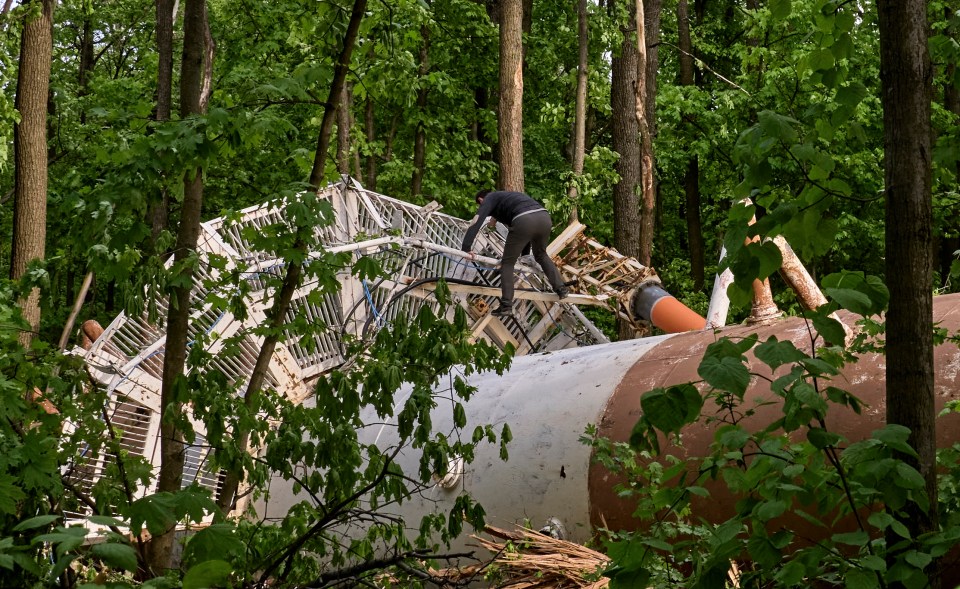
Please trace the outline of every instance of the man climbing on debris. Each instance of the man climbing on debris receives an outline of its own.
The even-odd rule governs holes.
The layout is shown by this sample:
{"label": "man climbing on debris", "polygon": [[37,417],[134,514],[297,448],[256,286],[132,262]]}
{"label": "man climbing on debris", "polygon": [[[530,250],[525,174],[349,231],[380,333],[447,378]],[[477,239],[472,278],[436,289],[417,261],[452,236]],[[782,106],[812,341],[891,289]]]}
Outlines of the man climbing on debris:
{"label": "man climbing on debris", "polygon": [[488,216],[509,227],[500,267],[501,279],[501,300],[498,308],[492,314],[499,317],[510,316],[513,310],[514,282],[514,271],[517,260],[528,245],[532,248],[533,256],[544,272],[554,291],[562,299],[570,293],[557,268],[546,251],[550,238],[552,223],[549,213],[535,200],[522,192],[480,190],[474,198],[479,207],[477,217],[466,233],[461,250],[471,253],[471,257],[476,257],[471,251],[475,238]]}

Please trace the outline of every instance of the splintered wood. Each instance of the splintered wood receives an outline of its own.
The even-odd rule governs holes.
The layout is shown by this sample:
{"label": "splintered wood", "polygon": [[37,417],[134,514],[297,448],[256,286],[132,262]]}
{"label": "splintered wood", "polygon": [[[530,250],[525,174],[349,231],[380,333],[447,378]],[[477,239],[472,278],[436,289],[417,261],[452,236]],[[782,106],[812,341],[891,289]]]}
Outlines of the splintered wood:
{"label": "splintered wood", "polygon": [[525,527],[512,532],[488,526],[484,528],[485,533],[500,540],[495,540],[477,536],[471,536],[494,555],[490,561],[456,570],[450,569],[439,572],[438,576],[451,581],[486,578],[498,589],[602,589],[608,587],[609,579],[601,576],[600,572],[610,561],[605,555],[575,543],[557,539]]}

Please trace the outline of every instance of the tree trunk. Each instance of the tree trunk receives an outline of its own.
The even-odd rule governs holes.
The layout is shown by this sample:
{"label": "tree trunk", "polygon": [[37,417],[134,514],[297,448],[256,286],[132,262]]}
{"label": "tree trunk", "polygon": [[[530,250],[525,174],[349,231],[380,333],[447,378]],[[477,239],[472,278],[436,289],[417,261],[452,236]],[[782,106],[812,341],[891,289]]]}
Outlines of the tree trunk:
{"label": "tree trunk", "polygon": [[578,38],[579,48],[577,86],[576,90],[572,164],[573,177],[567,195],[571,203],[569,221],[574,222],[578,220],[578,200],[579,196],[576,182],[583,172],[585,153],[586,127],[586,113],[588,66],[588,29],[586,0],[577,0],[578,28]]}
{"label": "tree trunk", "polygon": [[[303,268],[298,262],[287,262],[285,275],[280,290],[277,294],[267,319],[270,329],[259,349],[257,359],[244,393],[244,403],[248,410],[252,410],[265,382],[271,360],[282,333],[280,328],[283,324],[294,294],[299,286]],[[332,126],[325,123],[332,104],[336,99],[334,91],[338,85],[342,89],[352,47],[355,43],[357,32],[365,7],[366,0],[356,0],[348,29],[335,71],[333,84],[318,139],[318,146],[329,146]],[[238,464],[227,470],[217,503],[225,515],[234,507],[239,484],[243,477],[243,467]],[[326,147],[318,148],[314,171],[310,176],[313,180],[319,166],[320,173],[312,187],[319,189],[325,160],[321,155],[326,153]],[[236,433],[236,444],[241,451],[247,451],[249,443],[249,431],[245,430]],[[306,243],[298,237],[293,246],[295,250],[305,251]],[[346,110],[347,101],[342,101],[341,105]],[[345,126],[350,127],[349,117]],[[338,74],[342,78],[337,82]],[[338,107],[334,103],[332,108]]]}
{"label": "tree trunk", "polygon": [[640,135],[642,196],[641,205],[640,243],[638,260],[645,265],[651,265],[654,238],[656,194],[654,174],[655,170],[653,148],[653,139],[655,132],[653,119],[656,84],[657,50],[648,51],[648,35],[653,42],[654,48],[658,42],[661,0],[636,0],[637,25],[638,71],[636,88],[637,96],[636,113]]}
{"label": "tree trunk", "polygon": [[344,82],[338,101],[336,116],[337,126],[337,139],[336,158],[337,170],[340,175],[348,175],[350,172],[350,152],[351,148],[350,135],[350,110],[349,83]]}
{"label": "tree trunk", "polygon": [[365,102],[365,131],[369,152],[366,159],[365,176],[365,185],[368,190],[376,191],[377,167],[376,154],[374,150],[374,146],[376,139],[376,135],[373,100],[368,96]]}
{"label": "tree trunk", "polygon": [[[52,31],[55,0],[33,0],[33,4],[40,4],[39,16],[26,19],[21,39],[20,60],[15,107],[20,113],[20,121],[14,125],[14,150],[15,154],[13,224],[10,277],[16,280],[25,275],[29,262],[45,258],[46,206],[48,179],[48,162],[46,128],[52,49]],[[27,348],[38,330],[40,321],[39,290],[35,288],[19,303],[24,318],[30,326],[30,331],[21,333],[19,337],[21,343]]]}
{"label": "tree trunk", "polygon": [[523,49],[522,34],[523,0],[502,0],[499,38],[500,52],[499,77],[499,116],[498,120],[500,169],[500,189],[524,192],[523,134],[522,119],[523,79]]}
{"label": "tree trunk", "polygon": [[[633,35],[636,25],[636,14],[631,12],[627,26],[622,32],[623,36],[619,53],[612,58],[611,101],[612,112],[611,131],[612,149],[619,154],[615,169],[620,178],[613,190],[613,206],[614,246],[620,253],[635,258],[639,258],[640,228],[639,201],[638,192],[640,184],[640,151],[638,121],[636,117],[637,45]],[[621,340],[635,337],[632,326],[621,319],[618,323],[618,335]],[[616,11],[616,2],[611,0],[608,9],[613,15]]]}
{"label": "tree trunk", "polygon": [[[930,505],[929,513],[909,506],[902,522],[914,537],[938,529],[933,357],[932,292],[931,102],[932,98],[932,68],[928,51],[926,2],[922,0],[878,0],[882,102],[883,110],[886,207],[886,273],[890,299],[886,320],[886,338],[887,422],[910,428],[909,442],[919,455],[918,460],[905,455],[900,457],[917,467],[924,477]],[[936,570],[930,570],[931,586],[939,587]]]}
{"label": "tree trunk", "polygon": [[352,53],[358,34],[360,25],[366,9],[367,0],[355,0],[341,50],[334,68],[334,72],[319,132],[314,164],[309,179],[310,184],[315,187],[319,187],[323,183],[327,154],[338,102],[349,68]]}
{"label": "tree trunk", "polygon": [[[156,33],[158,56],[158,61],[155,121],[160,122],[170,121],[172,107],[172,89],[174,0],[155,0]],[[151,244],[155,244],[161,232],[167,228],[169,223],[169,196],[165,188],[161,187],[160,194],[148,205],[147,220],[151,228]]]}
{"label": "tree trunk", "polygon": [[[960,212],[954,206],[945,225],[952,233],[942,236],[939,241],[940,277],[940,287],[947,286],[950,276],[951,265],[956,258],[954,253],[960,249]],[[944,105],[947,111],[953,114],[955,121],[960,119],[960,89],[953,83],[957,70],[957,65],[952,62],[946,65],[944,90]],[[952,22],[952,13],[950,8],[944,7],[944,19],[948,22]],[[955,178],[960,179],[960,160],[955,164],[954,171]],[[948,32],[955,39],[958,32],[957,28],[951,26]]]}
{"label": "tree trunk", "polygon": [[[193,277],[192,267],[184,265],[178,286],[172,288],[167,320],[160,407],[162,418],[160,429],[161,445],[160,452],[161,464],[157,487],[157,492],[176,492],[181,489],[185,452],[182,432],[178,426],[184,417],[182,400],[177,392],[182,385],[185,370]],[[182,118],[201,113],[203,91],[205,35],[205,0],[185,0],[184,36],[181,72],[180,114]],[[184,178],[184,191],[174,254],[175,266],[194,254],[199,236],[203,195],[202,169],[188,170]],[[154,536],[149,543],[147,553],[147,566],[157,576],[169,567],[174,539],[173,528]]]}
{"label": "tree trunk", "polygon": [[[699,163],[697,154],[692,154],[688,160],[684,181],[685,203],[684,209],[687,228],[687,239],[691,264],[691,275],[695,290],[703,290],[705,281],[705,259],[704,242],[701,219],[701,198],[699,184]],[[693,52],[690,31],[688,4],[687,0],[679,0],[677,11],[680,76],[680,86],[693,86],[695,82]]]}
{"label": "tree trunk", "polygon": [[430,30],[425,24],[420,28],[422,43],[419,54],[417,101],[417,108],[418,116],[415,133],[414,147],[413,170],[411,185],[411,196],[421,195],[426,155],[426,142],[425,125],[428,91],[426,78],[429,70]]}

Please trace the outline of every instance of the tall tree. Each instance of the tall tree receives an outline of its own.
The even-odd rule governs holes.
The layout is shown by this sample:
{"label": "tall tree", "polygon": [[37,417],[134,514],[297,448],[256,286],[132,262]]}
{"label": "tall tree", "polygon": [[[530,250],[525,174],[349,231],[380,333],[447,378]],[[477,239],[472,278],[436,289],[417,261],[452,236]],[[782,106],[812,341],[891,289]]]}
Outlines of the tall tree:
{"label": "tall tree", "polygon": [[318,137],[313,167],[310,174],[309,183],[315,187],[319,187],[323,184],[326,159],[338,104],[345,82],[362,19],[366,10],[367,0],[355,0],[341,50],[334,67],[334,72],[326,102],[324,106],[324,112]]}
{"label": "tall tree", "polygon": [[[880,43],[880,71],[884,132],[884,179],[886,199],[886,273],[890,299],[886,320],[886,350],[887,422],[910,428],[909,441],[918,454],[916,458],[904,455],[904,459],[914,464],[925,478],[930,510],[912,509],[903,522],[913,538],[938,529],[933,351],[932,284],[932,248],[931,139],[932,67],[928,50],[928,29],[926,3],[922,0],[878,0]],[[930,583],[940,586],[934,574]]]}
{"label": "tall tree", "polygon": [[578,194],[577,181],[583,172],[585,154],[587,101],[588,55],[589,44],[586,0],[577,0],[578,31],[578,62],[573,139],[572,170],[573,176],[567,197],[571,201],[570,222],[578,221]]}
{"label": "tall tree", "polygon": [[[48,178],[47,127],[47,105],[51,67],[54,0],[31,0],[26,8],[40,7],[38,11],[29,10],[22,34],[15,108],[20,112],[20,121],[14,125],[15,179],[12,251],[10,277],[17,280],[25,274],[29,263],[45,257],[46,217]],[[32,330],[21,334],[20,341],[27,347],[37,331],[40,323],[39,289],[34,288],[20,303],[23,315]]]}
{"label": "tall tree", "polygon": [[499,43],[500,52],[499,73],[499,106],[498,111],[499,157],[500,173],[499,188],[506,190],[524,191],[524,178],[523,127],[522,113],[523,97],[523,41],[522,36],[523,0],[501,0]]}
{"label": "tall tree", "polygon": [[[170,294],[171,302],[168,309],[161,392],[161,464],[157,487],[157,492],[175,492],[181,490],[185,451],[181,426],[184,416],[181,395],[177,392],[185,386],[184,380],[191,302],[190,295],[193,285],[193,266],[187,260],[195,255],[200,229],[203,194],[203,169],[196,168],[187,170],[184,176],[183,198],[174,253],[174,267],[180,273]],[[206,19],[205,0],[185,0],[184,35],[180,82],[180,116],[185,119],[193,115],[202,114]],[[168,532],[154,536],[149,545],[147,563],[154,574],[160,574],[169,566],[174,540],[173,527]]]}
{"label": "tall tree", "polygon": [[[619,50],[613,57],[611,65],[611,141],[613,150],[619,154],[615,167],[619,179],[613,188],[613,244],[618,251],[630,257],[639,258],[640,230],[640,216],[639,193],[641,176],[639,131],[637,115],[637,96],[636,89],[638,68],[637,64],[638,56],[635,34],[636,26],[636,12],[628,9],[629,16],[626,25],[620,29],[622,35]],[[618,325],[618,336],[621,340],[636,337],[633,328],[626,320],[619,320]],[[608,6],[611,13],[616,14],[617,4],[612,0]]]}
{"label": "tall tree", "polygon": [[377,155],[374,147],[376,139],[376,129],[374,111],[374,100],[368,95],[365,100],[364,107],[364,129],[366,137],[368,153],[365,162],[365,187],[376,192],[377,168]]}
{"label": "tall tree", "polygon": [[430,27],[425,24],[420,27],[421,39],[417,77],[417,119],[415,131],[413,158],[413,171],[411,183],[411,195],[416,196],[421,193],[426,159],[426,126],[428,91],[427,75],[430,68],[429,62],[430,48]]}
{"label": "tall tree", "polygon": [[[284,277],[267,317],[269,331],[260,346],[255,365],[245,388],[243,399],[245,408],[251,412],[267,378],[270,363],[282,333],[281,329],[295,292],[299,286],[303,272],[302,262],[297,258],[287,262]],[[318,189],[322,181],[326,158],[338,96],[342,91],[352,51],[366,7],[366,0],[356,0],[335,69],[334,78],[325,108],[311,180],[313,187]],[[217,504],[225,514],[233,509],[243,473],[243,465],[238,463],[227,467]],[[237,447],[242,452],[247,451],[251,432],[244,430],[235,433]],[[306,249],[304,238],[298,235],[292,247],[303,255]]]}
{"label": "tall tree", "polygon": [[[687,236],[691,265],[691,276],[696,290],[702,290],[705,282],[705,259],[704,242],[701,218],[701,203],[699,179],[700,172],[698,155],[694,153],[689,156],[683,182],[685,195],[684,208],[687,231]],[[681,86],[691,87],[695,84],[693,50],[690,31],[688,0],[679,0],[677,7],[679,62],[679,80]]]}
{"label": "tall tree", "polygon": [[[156,87],[156,105],[154,119],[158,122],[170,121],[172,106],[173,35],[173,28],[175,4],[175,0],[155,0],[156,36],[157,53],[158,57]],[[161,187],[159,196],[149,204],[147,215],[147,220],[151,228],[152,241],[156,241],[161,231],[167,228],[168,224],[169,204],[169,197],[165,188]]]}

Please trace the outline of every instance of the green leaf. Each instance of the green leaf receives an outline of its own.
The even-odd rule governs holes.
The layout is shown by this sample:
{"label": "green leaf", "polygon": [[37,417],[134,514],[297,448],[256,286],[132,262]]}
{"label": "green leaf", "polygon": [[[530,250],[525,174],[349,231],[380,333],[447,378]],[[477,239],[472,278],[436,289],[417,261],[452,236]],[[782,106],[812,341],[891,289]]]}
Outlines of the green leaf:
{"label": "green leaf", "polygon": [[644,417],[656,428],[666,433],[679,432],[683,426],[696,420],[699,416],[703,401],[697,389],[692,384],[684,384],[662,389],[655,389],[644,394],[641,398],[640,402]]}
{"label": "green leaf", "polygon": [[744,394],[750,381],[750,374],[746,366],[740,361],[731,357],[719,357],[711,355],[706,355],[698,368],[698,374],[708,383],[715,388],[730,392],[741,398]]}
{"label": "green leaf", "polygon": [[781,515],[787,510],[787,502],[780,500],[768,500],[761,503],[755,508],[754,515],[759,519],[763,521],[768,521]]}
{"label": "green leaf", "polygon": [[851,569],[844,574],[844,587],[848,589],[873,589],[879,586],[879,582],[876,574],[858,569]]}
{"label": "green leaf", "polygon": [[246,544],[237,536],[235,525],[222,523],[209,526],[196,533],[188,540],[185,550],[187,560],[192,564],[214,560],[233,560],[243,556],[246,550]]}
{"label": "green leaf", "polygon": [[906,463],[898,462],[895,469],[896,475],[894,483],[898,486],[905,489],[923,489],[925,485],[924,477],[915,469]]}
{"label": "green leaf", "polygon": [[910,433],[909,429],[901,425],[895,424],[887,424],[883,428],[876,430],[872,433],[872,438],[880,441],[890,448],[915,458],[919,456],[907,442]]}
{"label": "green leaf", "polygon": [[818,314],[813,314],[811,320],[816,330],[823,339],[827,342],[837,344],[842,344],[845,340],[846,334],[841,323],[832,317]]}
{"label": "green leaf", "polygon": [[838,543],[861,547],[866,545],[870,540],[869,535],[862,530],[852,532],[835,534],[832,536],[832,540]]}
{"label": "green leaf", "polygon": [[790,16],[792,9],[792,4],[791,0],[771,0],[769,7],[773,18],[777,20],[785,20]]}
{"label": "green leaf", "polygon": [[850,108],[855,107],[865,98],[870,94],[867,89],[860,81],[855,81],[837,89],[836,94],[836,101]]}
{"label": "green leaf", "polygon": [[797,135],[796,131],[793,126],[800,123],[794,119],[769,110],[765,110],[758,113],[758,120],[760,127],[768,136],[777,138],[785,142],[792,142],[796,139]]}
{"label": "green leaf", "polygon": [[803,580],[807,573],[805,565],[799,560],[791,560],[785,564],[782,568],[775,573],[774,579],[783,586],[790,586],[798,584]]}
{"label": "green leaf", "polygon": [[907,562],[919,569],[925,569],[933,560],[930,554],[924,552],[920,552],[915,550],[912,550],[907,552],[904,558]]}
{"label": "green leaf", "polygon": [[880,530],[886,529],[894,520],[893,516],[884,511],[874,513],[869,516],[867,522]]}
{"label": "green leaf", "polygon": [[785,364],[796,362],[807,357],[807,355],[795,347],[791,341],[779,341],[772,335],[768,340],[756,346],[754,351],[757,358],[774,370]]}
{"label": "green leaf", "polygon": [[222,560],[209,560],[201,563],[191,568],[184,576],[182,587],[184,589],[206,589],[223,585],[228,581],[233,568],[229,563]]}
{"label": "green leaf", "polygon": [[808,439],[814,447],[821,450],[828,447],[835,447],[842,440],[841,436],[837,434],[818,427],[813,427],[808,430],[807,435]]}
{"label": "green leaf", "polygon": [[781,551],[771,544],[768,538],[761,536],[755,535],[750,537],[747,543],[747,550],[754,561],[765,569],[772,569],[781,562],[782,556]]}
{"label": "green leaf", "polygon": [[23,521],[13,527],[13,531],[19,532],[38,528],[45,527],[60,519],[60,516],[55,514],[50,514],[48,515],[37,516]]}
{"label": "green leaf", "polygon": [[131,545],[119,543],[112,542],[94,545],[91,553],[113,568],[136,572],[138,563],[136,550]]}
{"label": "green leaf", "polygon": [[825,288],[824,293],[836,301],[843,308],[861,315],[868,315],[871,307],[871,302],[868,296],[864,293],[850,289]]}
{"label": "green leaf", "polygon": [[651,575],[646,569],[641,569],[626,571],[618,571],[612,574],[608,575],[611,579],[609,585],[609,589],[634,589],[647,586]]}

